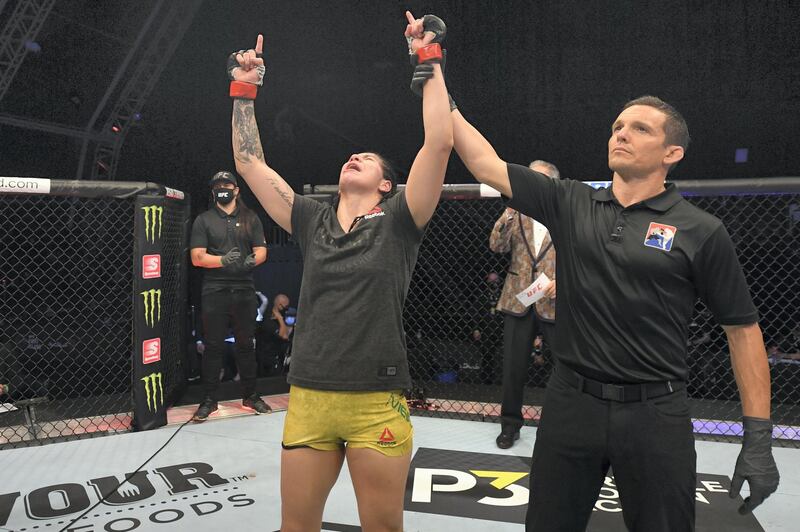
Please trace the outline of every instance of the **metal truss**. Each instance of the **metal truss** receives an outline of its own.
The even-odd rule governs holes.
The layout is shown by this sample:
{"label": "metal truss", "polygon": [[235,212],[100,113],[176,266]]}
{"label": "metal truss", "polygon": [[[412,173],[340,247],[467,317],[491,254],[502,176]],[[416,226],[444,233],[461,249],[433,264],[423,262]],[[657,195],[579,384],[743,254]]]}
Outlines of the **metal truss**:
{"label": "metal truss", "polygon": [[[183,37],[200,5],[202,0],[159,2],[153,11],[154,23],[149,18],[136,41],[145,43],[135,61],[125,61],[114,79],[128,78],[113,104],[109,105],[111,95],[116,89],[115,85],[110,87],[97,109],[87,128],[77,175],[78,180],[88,174],[89,179],[115,179],[122,145],[127,134],[134,125],[147,99]],[[92,140],[89,136],[97,123],[103,124],[96,133],[104,134],[111,131],[113,141],[94,142],[93,161],[86,169],[85,160]],[[136,63],[128,70],[130,63]]]}
{"label": "metal truss", "polygon": [[4,124],[26,129],[81,139],[89,138],[90,140],[109,143],[113,141],[112,135],[108,132],[91,133],[87,136],[86,132],[80,128],[41,120],[4,113],[0,113],[0,124]]}
{"label": "metal truss", "polygon": [[[0,101],[4,97],[27,53],[26,42],[35,40],[45,20],[55,4],[55,0],[20,0],[16,5],[0,35]],[[0,13],[6,5],[3,0],[0,4]]]}
{"label": "metal truss", "polygon": [[[22,128],[78,138],[83,141],[76,178],[114,179],[123,142],[159,78],[196,14],[202,0],[157,0],[127,55],[120,65],[87,125],[79,128],[0,112],[0,123]],[[0,15],[8,12],[14,7],[0,33],[0,100],[4,96],[27,53],[26,42],[35,40],[45,20],[55,4],[55,0],[20,0],[15,4],[0,0]],[[92,164],[87,164],[89,154],[93,155]]]}

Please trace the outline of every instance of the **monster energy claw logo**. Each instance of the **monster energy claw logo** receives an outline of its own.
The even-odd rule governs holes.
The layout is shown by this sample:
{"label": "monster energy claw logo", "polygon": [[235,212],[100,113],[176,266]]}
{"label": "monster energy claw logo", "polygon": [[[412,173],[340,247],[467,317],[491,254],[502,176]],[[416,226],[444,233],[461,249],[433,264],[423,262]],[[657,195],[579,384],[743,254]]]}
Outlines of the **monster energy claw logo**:
{"label": "monster energy claw logo", "polygon": [[152,206],[141,207],[144,213],[146,240],[152,243],[154,243],[156,239],[161,237],[162,220],[163,212],[163,207],[154,205]]}
{"label": "monster energy claw logo", "polygon": [[[162,408],[164,405],[164,401],[162,379],[162,373],[158,372],[146,376],[141,379],[144,383],[148,410],[154,412],[158,411],[159,397]],[[155,387],[157,383],[158,388]]]}
{"label": "monster energy claw logo", "polygon": [[150,327],[154,327],[156,323],[160,322],[161,318],[161,289],[151,289],[141,292],[144,302],[144,315],[146,324]]}

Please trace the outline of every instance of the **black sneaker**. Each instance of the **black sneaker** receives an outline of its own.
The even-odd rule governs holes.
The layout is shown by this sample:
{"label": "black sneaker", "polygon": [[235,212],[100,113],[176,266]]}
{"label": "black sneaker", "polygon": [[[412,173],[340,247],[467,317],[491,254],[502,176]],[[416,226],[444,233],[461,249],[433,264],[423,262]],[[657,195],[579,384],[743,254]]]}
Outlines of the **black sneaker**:
{"label": "black sneaker", "polygon": [[507,449],[511,448],[514,444],[514,442],[520,438],[520,434],[519,429],[515,429],[511,427],[503,427],[500,433],[496,439],[496,443],[499,448],[503,449]]}
{"label": "black sneaker", "polygon": [[258,395],[254,394],[255,395],[249,397],[242,400],[242,407],[254,410],[256,415],[270,413],[271,409]]}
{"label": "black sneaker", "polygon": [[218,405],[216,401],[209,398],[206,398],[199,406],[194,415],[192,419],[197,422],[202,422],[206,420],[211,413],[218,410]]}

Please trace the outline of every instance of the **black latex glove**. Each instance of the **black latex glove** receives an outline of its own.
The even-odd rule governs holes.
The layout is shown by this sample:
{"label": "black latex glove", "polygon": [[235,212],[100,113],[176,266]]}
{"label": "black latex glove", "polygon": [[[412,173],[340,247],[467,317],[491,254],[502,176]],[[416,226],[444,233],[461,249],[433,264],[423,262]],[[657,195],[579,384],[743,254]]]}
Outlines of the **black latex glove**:
{"label": "black latex glove", "polygon": [[256,265],[256,260],[255,253],[251,253],[245,258],[244,262],[244,266],[247,271],[252,270]]}
{"label": "black latex glove", "polygon": [[779,473],[771,451],[772,425],[770,420],[748,417],[743,417],[744,435],[742,447],[736,463],[729,493],[730,498],[737,497],[745,480],[747,480],[751,495],[745,499],[743,504],[738,510],[740,514],[744,515],[750,512],[759,505],[771,494],[776,491],[779,483]]}
{"label": "black latex glove", "polygon": [[241,257],[241,254],[238,248],[232,248],[231,250],[221,257],[221,261],[222,267],[226,267],[239,261]]}
{"label": "black latex glove", "polygon": [[[413,93],[422,98],[422,89],[426,81],[434,76],[432,63],[422,63],[415,66],[412,77],[410,88]],[[457,109],[457,106],[449,92],[448,94],[449,102],[451,111]],[[444,73],[444,60],[442,63],[442,70]]]}
{"label": "black latex glove", "polygon": [[412,79],[410,87],[412,92],[417,96],[422,97],[422,89],[426,81],[434,76],[434,69],[433,64],[429,63],[416,64],[412,75]]}

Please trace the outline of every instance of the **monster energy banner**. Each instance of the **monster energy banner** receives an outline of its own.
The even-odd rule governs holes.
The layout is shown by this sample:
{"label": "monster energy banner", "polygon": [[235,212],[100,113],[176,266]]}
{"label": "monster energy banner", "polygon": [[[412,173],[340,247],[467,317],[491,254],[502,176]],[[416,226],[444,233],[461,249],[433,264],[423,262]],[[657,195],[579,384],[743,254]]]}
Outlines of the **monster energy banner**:
{"label": "monster energy banner", "polygon": [[164,379],[167,374],[161,354],[164,330],[162,319],[165,313],[162,273],[162,257],[163,251],[162,234],[165,198],[160,196],[137,196],[136,201],[136,217],[135,222],[136,248],[134,254],[134,326],[133,371],[134,427],[138,430],[152,429],[166,424],[165,387]]}

